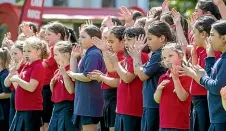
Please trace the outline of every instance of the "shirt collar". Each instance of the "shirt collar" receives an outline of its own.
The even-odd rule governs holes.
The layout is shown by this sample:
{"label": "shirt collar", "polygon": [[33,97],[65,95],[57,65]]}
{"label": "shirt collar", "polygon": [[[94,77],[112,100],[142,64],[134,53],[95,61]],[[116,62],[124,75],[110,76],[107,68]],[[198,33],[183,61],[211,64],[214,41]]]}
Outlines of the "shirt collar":
{"label": "shirt collar", "polygon": [[99,49],[94,45],[90,47],[89,47],[86,52],[85,54],[86,54],[90,51],[91,51],[95,49]]}

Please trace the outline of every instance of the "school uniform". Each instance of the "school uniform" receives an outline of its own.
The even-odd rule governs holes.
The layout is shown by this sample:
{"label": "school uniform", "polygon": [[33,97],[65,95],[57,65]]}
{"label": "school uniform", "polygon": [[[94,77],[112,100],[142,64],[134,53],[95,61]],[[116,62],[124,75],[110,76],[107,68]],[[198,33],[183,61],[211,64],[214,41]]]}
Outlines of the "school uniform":
{"label": "school uniform", "polygon": [[158,81],[160,76],[166,72],[166,70],[161,65],[161,49],[158,50],[153,52],[151,58],[150,57],[147,63],[145,63],[143,68],[144,72],[149,78],[143,82],[143,91],[142,89],[143,97],[143,114],[141,122],[141,131],[158,131],[159,129],[159,104],[156,103],[154,99],[154,94],[156,89],[158,85]]}
{"label": "school uniform", "polygon": [[19,75],[20,78],[27,82],[28,82],[32,79],[36,80],[39,82],[34,92],[28,92],[18,85],[16,89],[15,96],[15,106],[17,111],[14,118],[10,128],[10,131],[26,130],[33,131],[39,131],[42,124],[41,113],[43,109],[43,104],[42,106],[43,101],[42,94],[42,89],[44,81],[43,73],[44,75],[45,73],[45,69],[42,65],[42,60],[36,60],[35,62],[29,63],[26,64],[23,70]]}
{"label": "school uniform", "polygon": [[[10,99],[8,98],[6,99],[0,99],[0,130],[3,131],[8,131],[9,129],[9,117],[10,103]],[[10,89],[6,88],[4,85],[4,81],[5,79],[8,75],[8,70],[5,69],[1,71],[0,74],[0,94],[3,93],[11,93]]]}
{"label": "school uniform", "polygon": [[[192,80],[191,85],[190,92],[192,96],[193,110],[193,117],[192,115],[193,121],[193,125],[191,125],[193,130],[196,131],[207,131],[209,127],[210,124],[208,107],[207,96],[207,91],[204,87],[199,84],[194,80]],[[198,58],[198,64],[202,67],[204,68],[205,66],[205,58],[207,57],[206,50],[206,49],[202,47],[198,47],[196,50]],[[221,53],[219,52],[215,52],[215,55],[217,59],[220,57]]]}
{"label": "school uniform", "polygon": [[[226,69],[225,71],[226,65],[226,53],[223,53],[220,58],[216,61],[217,60],[213,57],[208,57],[204,60],[206,60],[206,65],[205,69],[207,70],[208,75],[204,75],[200,80],[200,84],[204,86],[204,88],[206,88],[208,92],[207,96],[208,100],[209,109],[210,121],[211,124],[210,125],[209,131],[221,131],[226,130],[226,113],[222,105],[220,91],[222,87],[226,86],[226,80],[225,82],[226,74]],[[210,71],[208,74],[208,70],[211,70],[211,74]]]}
{"label": "school uniform", "polygon": [[[54,106],[52,115],[49,126],[48,131],[75,131],[75,127],[72,122],[71,120],[73,115],[73,104],[75,95],[73,94],[68,93],[64,84],[63,76],[59,73],[59,71],[58,69],[55,73],[56,79],[52,92],[52,101],[54,102]],[[65,67],[66,72],[67,71],[71,68],[70,67],[69,65]]]}
{"label": "school uniform", "polygon": [[[103,115],[104,100],[103,96],[103,92],[101,88],[101,83],[97,81],[94,80],[89,82],[76,81],[75,90],[75,95],[76,93],[74,104],[74,110],[73,123],[77,126],[93,124],[97,124],[101,119]],[[93,46],[88,49],[87,50],[80,62],[78,66],[78,73],[82,73],[85,76],[87,76],[88,72],[92,72],[94,70],[98,70],[102,72],[106,72],[104,61],[101,52],[96,46]]]}
{"label": "school uniform", "polygon": [[[10,101],[10,109],[9,122],[9,126],[10,126],[12,122],[16,112],[15,105],[15,89],[12,83],[10,87],[11,92]],[[22,64],[18,70],[17,69],[18,74],[23,70],[24,66],[24,64]]]}
{"label": "school uniform", "polygon": [[42,118],[44,123],[49,123],[51,118],[53,107],[53,102],[51,100],[52,93],[50,89],[50,82],[54,75],[54,73],[58,68],[58,66],[54,58],[54,52],[53,47],[50,47],[50,49],[51,53],[50,58],[49,58],[43,61],[46,63],[47,67],[45,68],[46,70],[45,78],[44,82],[43,91],[42,89],[43,101],[43,107]]}
{"label": "school uniform", "polygon": [[[142,92],[142,88],[143,82],[138,78],[140,77],[135,77],[130,83],[126,83],[122,80],[120,80],[119,86],[117,90],[117,102],[116,111],[115,130],[118,131],[139,131],[141,128],[141,119],[143,111],[143,105]],[[133,58],[132,60],[131,56],[127,56],[124,61],[121,63],[124,68],[129,72],[134,74],[133,62]],[[148,59],[148,55],[144,53],[141,54],[142,63],[146,63]]]}
{"label": "school uniform", "polygon": [[[188,98],[185,101],[181,102],[176,93],[173,92],[175,88],[174,83],[170,74],[170,71],[167,72],[167,73],[161,76],[159,80],[159,84],[164,80],[169,80],[171,81],[167,84],[165,86],[162,91],[162,95],[161,96],[159,112],[160,114],[160,131],[175,131],[173,130],[180,131],[188,131],[190,127],[190,118],[189,116],[190,112],[190,108],[191,98],[189,94]],[[187,76],[180,76],[179,79],[184,89],[189,93],[190,84],[191,82],[191,78]]]}
{"label": "school uniform", "polygon": [[[103,113],[104,121],[103,119],[105,127],[114,127],[115,123],[116,111],[115,113],[116,108],[117,98],[117,87],[112,87],[108,85],[103,82],[102,85],[103,92],[104,98],[104,109]],[[116,73],[118,72],[107,72],[106,75],[107,77],[114,78],[120,78],[118,74]],[[124,59],[124,51],[117,53],[117,56],[120,62],[121,61]]]}

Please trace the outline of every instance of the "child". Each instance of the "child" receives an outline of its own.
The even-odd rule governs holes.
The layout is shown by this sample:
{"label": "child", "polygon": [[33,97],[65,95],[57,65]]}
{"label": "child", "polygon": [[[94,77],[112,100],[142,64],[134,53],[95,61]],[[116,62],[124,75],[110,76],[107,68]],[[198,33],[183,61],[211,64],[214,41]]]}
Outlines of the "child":
{"label": "child", "polygon": [[[194,30],[193,38],[194,36],[194,46],[191,52],[192,62],[192,64],[196,65],[197,64],[204,68],[205,66],[205,58],[207,57],[206,46],[206,41],[208,38],[210,34],[211,26],[216,20],[212,15],[204,15],[195,21],[193,32]],[[204,131],[208,130],[209,126],[209,116],[207,98],[207,90],[202,86],[193,80],[192,81],[190,90],[191,96],[192,94],[193,110],[193,124],[192,126],[195,131]],[[217,59],[219,58],[221,54],[220,52],[216,52],[215,55]]]}
{"label": "child", "polygon": [[[120,63],[115,55],[111,55],[110,59],[116,69],[119,76],[120,76],[120,80],[119,85],[117,91],[117,98],[116,115],[115,126],[115,130],[120,131],[139,131],[140,129],[141,119],[143,111],[142,89],[142,85],[143,83],[134,73],[133,59],[132,58],[128,53],[130,53],[126,51],[131,47],[129,46],[134,46],[135,42],[135,37],[137,37],[140,35],[145,35],[145,31],[143,28],[139,27],[131,27],[126,29],[124,33],[125,47],[125,55],[126,59],[121,62]],[[148,55],[144,53],[141,53],[142,63],[145,63],[148,59]]]}
{"label": "child", "polygon": [[54,58],[54,54],[53,47],[57,41],[64,40],[65,38],[65,26],[62,24],[57,22],[53,22],[46,25],[46,39],[48,42],[51,52],[50,57],[47,59],[43,61],[43,66],[45,67],[46,71],[46,75],[42,92],[43,98],[43,110],[42,117],[44,124],[44,125],[42,128],[43,131],[46,131],[48,127],[48,124],[50,120],[52,113],[53,106],[53,102],[51,100],[52,92],[51,94],[50,86],[50,82],[54,75],[54,73],[57,69],[58,67],[56,62]]}
{"label": "child", "polygon": [[47,44],[43,41],[36,37],[29,37],[25,42],[23,46],[23,50],[25,58],[26,58],[27,62],[23,69],[20,73],[19,75],[13,75],[10,79],[11,82],[15,82],[19,85],[14,89],[16,89],[15,94],[15,106],[17,111],[14,118],[9,131],[24,130],[39,131],[42,124],[41,115],[43,108],[42,102],[43,102],[42,92],[43,82],[44,84],[45,69],[42,64],[42,59],[44,59],[48,57],[47,46]]}
{"label": "child", "polygon": [[220,91],[222,87],[226,86],[226,82],[225,80],[226,74],[225,70],[226,64],[226,52],[225,40],[226,32],[226,21],[219,21],[215,23],[212,26],[210,34],[210,45],[207,46],[207,54],[214,54],[214,51],[218,51],[222,52],[222,54],[220,58],[216,61],[215,57],[211,56],[206,58],[206,63],[205,70],[200,67],[201,66],[196,66],[196,65],[191,68],[187,67],[184,68],[185,73],[193,78],[196,82],[201,84],[205,88],[208,90],[208,101],[209,109],[210,123],[209,131],[222,131],[226,130],[226,113],[224,109],[223,108],[221,101]]}
{"label": "child", "polygon": [[10,54],[7,48],[5,47],[1,48],[0,49],[0,127],[2,131],[8,131],[9,129],[9,121],[10,99],[11,92],[10,89],[6,88],[4,85],[4,81],[8,74],[8,72],[7,68],[9,67],[10,59]]}
{"label": "child", "polygon": [[74,90],[74,83],[71,79],[67,74],[67,72],[70,68],[70,56],[72,49],[72,44],[67,41],[60,41],[55,44],[54,49],[54,58],[58,64],[59,68],[55,73],[55,75],[52,79],[50,83],[50,88],[52,92],[52,101],[54,102],[54,106],[52,115],[49,126],[48,131],[74,131],[75,129],[71,120],[73,114],[73,110]]}
{"label": "child", "polygon": [[[161,66],[161,51],[162,47],[166,44],[167,41],[173,41],[173,37],[169,27],[167,23],[159,21],[155,21],[148,27],[147,42],[149,47],[152,51],[153,52],[147,63],[145,63],[143,67],[141,61],[141,57],[140,55],[136,55],[136,53],[140,52],[138,49],[133,51],[133,60],[134,60],[133,64],[138,66],[135,66],[135,71],[140,79],[140,80],[144,81],[143,86],[143,113],[141,125],[141,130],[144,131],[155,131],[159,130],[159,105],[154,101],[154,97],[153,96],[157,87],[158,80],[161,75],[165,73],[165,69]],[[144,46],[144,43],[140,43],[143,44]]]}
{"label": "child", "polygon": [[16,41],[16,42],[11,48],[11,53],[12,59],[14,63],[12,63],[9,75],[7,77],[4,82],[4,84],[6,87],[10,87],[11,91],[10,104],[10,110],[9,125],[11,125],[13,119],[16,111],[15,108],[15,88],[11,82],[9,78],[16,72],[16,74],[19,74],[22,70],[25,64],[24,56],[23,55],[23,49],[24,41]]}
{"label": "child", "polygon": [[[108,127],[109,127],[110,131],[114,131],[115,122],[116,112],[115,114],[117,99],[117,88],[120,80],[118,75],[116,71],[112,71],[116,69],[109,69],[110,68],[112,68],[112,65],[108,68],[108,64],[112,64],[108,62],[105,53],[106,55],[108,51],[112,51],[116,53],[119,60],[120,61],[122,61],[124,58],[124,48],[123,33],[125,29],[125,27],[121,26],[116,26],[111,29],[107,39],[108,39],[108,43],[102,43],[105,44],[109,44],[109,50],[101,50],[104,56],[105,64],[107,68],[107,72],[106,75],[96,70],[93,70],[95,71],[89,73],[89,77],[90,79],[99,81],[103,82],[102,86],[104,98],[105,102],[103,115],[104,117],[105,126]],[[97,45],[97,47],[101,46],[99,41],[96,43],[94,42],[95,45]],[[104,31],[106,29],[105,27]]]}
{"label": "child", "polygon": [[159,79],[159,84],[154,95],[154,98],[156,102],[160,104],[159,112],[160,114],[160,131],[189,131],[190,123],[190,116],[189,118],[190,110],[190,103],[191,101],[189,93],[191,78],[190,78],[179,73],[178,66],[180,66],[182,62],[183,56],[183,48],[175,43],[169,43],[164,46],[162,50],[162,57],[164,65],[164,66],[168,68],[169,70],[166,74],[162,75]]}
{"label": "child", "polygon": [[[104,104],[103,93],[101,89],[101,83],[95,80],[90,80],[87,76],[88,73],[93,71],[94,70],[100,70],[101,72],[105,72],[105,65],[102,56],[101,52],[94,44],[93,46],[92,38],[97,36],[100,40],[101,38],[101,32],[99,28],[93,25],[88,25],[81,30],[80,35],[80,42],[83,49],[86,49],[86,51],[80,62],[78,66],[78,70],[77,67],[73,67],[72,71],[68,72],[69,76],[73,79],[77,80],[75,88],[76,88],[75,93],[76,95],[74,105],[74,114],[73,123],[77,126],[82,126],[83,130],[84,131],[96,131],[97,129],[97,125],[101,119],[101,118],[103,114],[103,106]],[[73,64],[77,61],[70,61],[73,62],[69,64]],[[78,57],[78,54],[73,56]],[[76,60],[77,59],[71,58],[72,59]]]}

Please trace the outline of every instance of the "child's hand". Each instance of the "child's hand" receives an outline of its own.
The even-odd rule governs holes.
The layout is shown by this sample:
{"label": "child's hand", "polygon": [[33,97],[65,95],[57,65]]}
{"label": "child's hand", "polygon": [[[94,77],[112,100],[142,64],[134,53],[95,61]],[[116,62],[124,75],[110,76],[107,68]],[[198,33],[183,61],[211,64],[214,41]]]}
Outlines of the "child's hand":
{"label": "child's hand", "polygon": [[119,15],[125,19],[125,23],[131,23],[133,20],[133,15],[132,11],[131,11],[124,6],[122,6],[120,7],[120,11]]}
{"label": "child's hand", "polygon": [[75,81],[74,76],[74,72],[70,71],[67,71],[68,76],[74,81]]}
{"label": "child's hand", "polygon": [[101,82],[100,76],[102,75],[102,72],[94,70],[93,72],[89,72],[87,76],[88,76],[89,79],[94,80],[98,80],[96,81]]}
{"label": "child's hand", "polygon": [[179,67],[176,65],[172,65],[172,68],[169,70],[171,70],[171,74],[173,79],[178,79],[179,77]]}
{"label": "child's hand", "polygon": [[157,20],[158,16],[154,17],[157,11],[154,7],[153,9],[149,9],[151,10],[147,13],[147,16],[144,28],[146,29],[144,30],[148,29],[148,26],[152,23]]}
{"label": "child's hand", "polygon": [[115,53],[113,53],[109,51],[107,51],[106,54],[106,56],[112,64],[114,64],[118,63],[118,58]]}
{"label": "child's hand", "polygon": [[214,49],[213,48],[210,42],[210,40],[208,37],[205,41],[205,47],[207,54],[208,57],[215,57]]}
{"label": "child's hand", "polygon": [[171,81],[169,80],[164,80],[158,85],[157,89],[160,90],[162,90],[165,86],[167,84]]}
{"label": "child's hand", "polygon": [[91,19],[87,19],[89,20],[86,20],[85,25],[89,25],[87,26],[92,25],[93,25],[93,21]]}
{"label": "child's hand", "polygon": [[11,82],[18,82],[16,81],[20,78],[19,77],[18,75],[13,75],[10,79]]}
{"label": "child's hand", "polygon": [[221,96],[225,101],[226,99],[226,87],[223,87],[220,92]]}
{"label": "child's hand", "polygon": [[112,19],[109,15],[106,21],[106,25],[110,31],[114,26],[117,26],[117,23],[113,23],[112,20]]}
{"label": "child's hand", "polygon": [[50,83],[50,87],[52,87],[53,88],[56,81],[56,77],[55,76],[51,79]]}
{"label": "child's hand", "polygon": [[65,69],[65,67],[61,61],[59,63],[59,71],[63,77],[64,76],[68,74],[67,73]]}
{"label": "child's hand", "polygon": [[92,40],[93,44],[102,51],[106,51],[109,50],[109,45],[107,41],[108,40],[102,40],[96,37],[93,37]]}
{"label": "child's hand", "polygon": [[5,34],[2,42],[2,47],[8,47],[6,48],[11,49],[11,46],[15,44],[14,43],[11,39],[11,33],[9,32]]}
{"label": "child's hand", "polygon": [[84,52],[83,51],[82,47],[77,45],[78,46],[75,46],[72,48],[71,57],[78,58],[80,56],[82,56],[80,55]]}
{"label": "child's hand", "polygon": [[224,4],[223,0],[213,0],[215,4],[215,5],[219,6],[220,4]]}
{"label": "child's hand", "polygon": [[173,20],[175,25],[180,24],[181,24],[181,17],[180,13],[176,11],[177,10],[173,8],[171,12],[173,16]]}
{"label": "child's hand", "polygon": [[164,0],[163,4],[162,5],[162,14],[167,13],[165,12],[169,12],[169,1],[168,0]]}
{"label": "child's hand", "polygon": [[21,28],[23,33],[28,37],[30,37],[34,35],[33,31],[33,27],[31,27],[30,28],[29,23],[25,23],[27,22],[23,23]]}

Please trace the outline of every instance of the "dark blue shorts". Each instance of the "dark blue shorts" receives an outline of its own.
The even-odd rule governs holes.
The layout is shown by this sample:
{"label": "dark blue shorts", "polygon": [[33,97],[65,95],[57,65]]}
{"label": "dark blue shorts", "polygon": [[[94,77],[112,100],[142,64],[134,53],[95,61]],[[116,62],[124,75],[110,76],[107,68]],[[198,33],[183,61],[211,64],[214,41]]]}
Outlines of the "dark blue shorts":
{"label": "dark blue shorts", "polygon": [[141,131],[159,131],[159,108],[143,108],[143,114],[141,122]]}
{"label": "dark blue shorts", "polygon": [[7,131],[9,130],[9,120],[10,106],[10,99],[2,99],[0,102],[0,131],[2,130]]}
{"label": "dark blue shorts", "polygon": [[10,103],[10,111],[9,120],[9,124],[10,126],[12,122],[15,114],[16,113],[15,106],[15,91],[13,91],[11,92]]}
{"label": "dark blue shorts", "polygon": [[114,127],[115,123],[116,113],[116,103],[117,89],[107,89],[103,91],[104,95],[104,98],[105,102],[103,114],[105,127]]}
{"label": "dark blue shorts", "polygon": [[78,131],[80,130],[76,130],[76,129],[71,120],[72,120],[73,112],[73,101],[65,101],[63,102],[59,102],[61,103],[54,104],[53,112],[49,125],[48,131]]}
{"label": "dark blue shorts", "polygon": [[216,123],[211,123],[208,131],[226,131],[226,123],[222,123],[216,124],[218,123],[214,124]]}
{"label": "dark blue shorts", "polygon": [[141,127],[141,117],[132,116],[128,115],[116,114],[115,127],[115,131],[140,131]]}
{"label": "dark blue shorts", "polygon": [[192,117],[193,119],[193,123],[192,127],[193,131],[207,131],[209,128],[210,123],[208,107],[207,96],[194,96],[192,97],[193,109]]}
{"label": "dark blue shorts", "polygon": [[40,131],[40,127],[43,125],[41,115],[42,111],[17,111],[14,118],[12,123],[10,127],[10,131]]}
{"label": "dark blue shorts", "polygon": [[51,118],[53,107],[53,102],[51,100],[52,93],[50,89],[50,86],[49,85],[45,85],[43,88],[42,92],[43,98],[43,107],[42,118],[44,123],[49,123]]}
{"label": "dark blue shorts", "polygon": [[78,128],[82,127],[82,125],[84,125],[97,124],[101,121],[102,117],[95,117],[87,116],[73,115],[72,121],[74,125]]}
{"label": "dark blue shorts", "polygon": [[160,128],[159,131],[189,131],[189,129],[179,129],[167,128]]}

